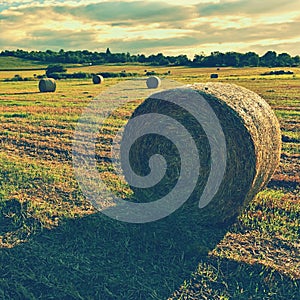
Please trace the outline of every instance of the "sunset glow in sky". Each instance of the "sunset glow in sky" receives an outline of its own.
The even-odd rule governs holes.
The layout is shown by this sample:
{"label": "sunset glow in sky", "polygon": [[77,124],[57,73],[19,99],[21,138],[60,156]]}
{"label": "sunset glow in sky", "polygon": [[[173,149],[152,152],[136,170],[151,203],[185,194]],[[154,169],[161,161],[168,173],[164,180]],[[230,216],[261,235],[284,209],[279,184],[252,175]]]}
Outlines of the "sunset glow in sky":
{"label": "sunset glow in sky", "polygon": [[96,0],[76,0],[72,1],[42,0],[38,1],[26,0],[21,1],[11,0],[0,1],[0,22],[1,26],[0,49],[50,50],[81,50],[85,49],[102,52],[108,47],[114,52],[128,52],[132,54],[143,53],[147,55],[160,52],[169,55],[187,54],[191,57],[202,52],[208,54],[212,51],[237,51],[242,52],[253,51],[262,54],[269,50],[274,50],[278,52],[287,52],[294,56],[300,54],[300,1],[272,0],[181,0],[177,1],[157,0],[123,0],[119,1],[109,0],[102,1]]}

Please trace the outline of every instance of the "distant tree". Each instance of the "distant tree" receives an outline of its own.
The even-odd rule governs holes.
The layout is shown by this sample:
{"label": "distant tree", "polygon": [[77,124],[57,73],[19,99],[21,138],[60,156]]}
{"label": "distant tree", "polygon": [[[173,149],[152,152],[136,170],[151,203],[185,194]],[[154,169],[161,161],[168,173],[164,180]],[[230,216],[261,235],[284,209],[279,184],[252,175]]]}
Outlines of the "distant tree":
{"label": "distant tree", "polygon": [[253,52],[248,52],[248,66],[256,67],[259,66],[260,62],[260,60],[259,55]]}
{"label": "distant tree", "polygon": [[240,56],[240,61],[239,65],[242,67],[247,66],[257,67],[258,66],[260,61],[259,56],[259,55],[254,52],[248,52]]}
{"label": "distant tree", "polygon": [[239,53],[235,52],[226,52],[224,56],[223,57],[223,64],[225,64],[227,66],[231,66],[235,67],[239,66],[239,60],[240,62]]}
{"label": "distant tree", "polygon": [[58,52],[50,50],[42,51],[27,51],[19,49],[15,50],[5,50],[0,53],[0,56],[10,56],[53,64],[66,63],[89,63],[96,64],[133,62],[146,63],[153,65],[191,65],[201,67],[209,67],[232,66],[238,67],[251,66],[267,66],[271,67],[278,66],[295,66],[300,65],[300,56],[291,57],[288,53],[282,53],[277,56],[276,51],[269,51],[260,57],[254,52],[248,52],[244,54],[231,51],[224,53],[217,51],[212,52],[207,57],[203,52],[195,55],[191,62],[186,55],[170,56],[166,56],[161,53],[149,55],[147,58],[144,54],[131,55],[130,53],[112,53],[108,47],[105,52],[91,52],[88,50],[66,51],[61,48]]}
{"label": "distant tree", "polygon": [[124,53],[115,53],[117,54],[113,54],[110,60],[110,62],[115,63],[123,63],[127,62],[127,55]]}
{"label": "distant tree", "polygon": [[265,53],[260,59],[261,65],[263,66],[272,67],[276,66],[276,61],[277,55],[275,51],[269,51]]}
{"label": "distant tree", "polygon": [[1,56],[15,56],[15,51],[6,50],[1,52]]}
{"label": "distant tree", "polygon": [[145,63],[146,61],[146,56],[144,54],[140,54],[140,56],[138,53],[137,57],[137,61],[140,63]]}
{"label": "distant tree", "polygon": [[204,53],[200,53],[202,54],[197,55],[199,54],[195,54],[192,62],[192,65],[197,66],[202,66],[203,62],[205,58],[205,57]]}
{"label": "distant tree", "polygon": [[202,64],[203,67],[213,67],[220,66],[224,65],[224,54],[218,51],[213,51],[215,52],[210,52],[212,53],[208,56],[204,57]]}
{"label": "distant tree", "polygon": [[169,63],[169,62],[166,58],[162,53],[158,53],[157,55],[150,55],[146,61],[150,63],[152,65],[168,65]]}
{"label": "distant tree", "polygon": [[291,56],[287,53],[282,53],[277,56],[277,61],[276,65],[281,67],[288,66],[292,66],[294,62],[294,61]]}
{"label": "distant tree", "polygon": [[296,66],[300,65],[300,57],[298,54],[297,56],[293,57],[293,65]]}
{"label": "distant tree", "polygon": [[52,55],[54,52],[53,51],[48,49],[47,51],[46,49],[46,53],[50,55]]}
{"label": "distant tree", "polygon": [[51,77],[51,74],[56,73],[63,73],[67,71],[64,67],[63,65],[57,64],[52,64],[54,65],[49,65],[46,70],[46,73],[47,77]]}
{"label": "distant tree", "polygon": [[188,59],[187,55],[179,55],[178,57],[177,55],[174,65],[183,66],[188,65],[190,64],[190,60]]}

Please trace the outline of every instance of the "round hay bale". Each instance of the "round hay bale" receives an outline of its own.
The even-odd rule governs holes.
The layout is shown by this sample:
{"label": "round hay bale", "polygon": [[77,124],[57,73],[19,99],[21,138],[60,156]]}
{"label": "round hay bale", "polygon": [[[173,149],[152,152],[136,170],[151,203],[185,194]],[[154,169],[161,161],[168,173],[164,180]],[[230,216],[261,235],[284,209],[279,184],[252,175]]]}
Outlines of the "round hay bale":
{"label": "round hay bale", "polygon": [[94,84],[99,84],[103,83],[104,79],[103,76],[99,75],[94,75],[92,79]]}
{"label": "round hay bale", "polygon": [[39,91],[42,92],[55,92],[56,88],[56,81],[52,78],[44,78],[39,81]]}
{"label": "round hay bale", "polygon": [[160,78],[159,78],[156,76],[152,76],[148,78],[146,82],[148,88],[150,89],[154,89],[158,88],[161,84],[161,82]]}
{"label": "round hay bale", "polygon": [[214,73],[209,76],[211,77],[209,78],[214,79],[218,78],[218,74]]}
{"label": "round hay bale", "polygon": [[[229,224],[233,222],[241,211],[257,193],[266,186],[279,163],[281,146],[281,135],[278,120],[268,104],[256,93],[236,85],[217,83],[199,83],[180,88],[167,90],[153,94],[148,98],[135,110],[130,119],[144,118],[144,123],[139,124],[140,137],[131,145],[129,159],[131,168],[138,176],[147,177],[154,169],[152,157],[157,154],[164,157],[167,168],[161,180],[153,186],[148,187],[137,187],[131,185],[136,202],[152,202],[160,199],[166,195],[170,194],[180,180],[183,162],[183,154],[187,156],[192,167],[187,173],[192,182],[192,173],[196,167],[198,171],[195,183],[195,187],[184,204],[176,213],[185,213],[187,219],[196,217],[200,224]],[[193,154],[188,144],[183,152],[168,138],[173,135],[178,137],[178,141],[187,135],[178,135],[178,129],[171,124],[155,122],[150,124],[153,117],[146,119],[148,114],[157,114],[167,116],[168,120],[175,120],[185,128],[192,138],[197,148]],[[222,164],[215,164],[216,159],[214,150],[220,147],[217,136],[223,136],[225,145],[223,157],[217,159],[222,162],[226,161],[219,185],[210,201],[202,206],[198,203],[206,190],[212,172],[221,173]],[[222,134],[211,117],[204,113],[202,117],[203,123],[198,121],[196,115],[205,110],[200,98],[210,107],[219,121]],[[157,125],[163,128],[167,134],[157,134],[153,128]],[[189,110],[179,103],[189,103],[193,97],[195,101]],[[131,136],[127,124],[124,131],[127,136]],[[199,169],[194,158],[195,152],[199,159]],[[210,137],[207,133],[207,128],[211,128]],[[178,99],[183,102],[173,102],[172,99]],[[130,179],[125,174],[125,177],[130,184]],[[189,187],[181,186],[182,190]],[[136,137],[136,131],[131,134]],[[141,132],[147,132],[144,136]],[[161,161],[161,165],[165,164]]]}

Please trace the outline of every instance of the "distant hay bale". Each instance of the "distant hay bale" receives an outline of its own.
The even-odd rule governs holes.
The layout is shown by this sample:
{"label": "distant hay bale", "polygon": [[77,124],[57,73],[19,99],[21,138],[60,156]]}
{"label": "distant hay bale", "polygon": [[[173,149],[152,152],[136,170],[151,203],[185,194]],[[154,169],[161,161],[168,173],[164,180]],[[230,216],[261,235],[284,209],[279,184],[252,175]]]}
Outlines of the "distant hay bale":
{"label": "distant hay bale", "polygon": [[94,75],[92,79],[94,84],[99,84],[103,83],[104,79],[103,76],[99,75]]}
{"label": "distant hay bale", "polygon": [[159,78],[156,76],[152,76],[148,78],[146,82],[148,88],[150,89],[154,89],[158,88],[161,84],[161,82],[160,78]]}
{"label": "distant hay bale", "polygon": [[[209,82],[190,85],[183,88],[167,90],[153,94],[142,103],[132,114],[131,119],[151,113],[161,114],[176,120],[190,133],[197,147],[200,163],[200,171],[196,186],[189,200],[179,209],[187,214],[186,221],[195,213],[200,224],[229,224],[233,222],[241,211],[257,193],[266,186],[279,163],[281,146],[281,134],[278,120],[268,104],[259,96],[255,93],[242,87],[235,85]],[[150,172],[149,165],[149,158],[155,154],[160,154],[165,158],[168,168],[162,180],[153,187],[143,188],[131,187],[135,194],[134,199],[139,202],[150,202],[160,199],[174,188],[181,172],[181,158],[175,145],[162,135],[148,134],[141,138],[137,139],[130,150],[130,164],[135,173],[145,177]],[[210,144],[206,133],[195,117],[180,106],[166,100],[177,99],[182,98],[189,102],[190,97],[185,97],[187,89],[203,97],[210,106],[219,120],[226,142],[226,151],[223,156],[227,158],[224,176],[216,193],[208,205],[199,210],[198,204],[210,174],[212,161]],[[192,110],[204,111],[199,100]],[[177,129],[169,125],[168,132],[177,134]],[[211,122],[208,116],[207,121],[210,126],[215,126]],[[146,121],[143,126],[147,126]]]}
{"label": "distant hay bale", "polygon": [[209,78],[214,79],[218,78],[218,74],[214,73],[209,76],[211,77]]}
{"label": "distant hay bale", "polygon": [[52,78],[44,78],[39,81],[39,88],[40,92],[55,92],[56,88],[56,81]]}

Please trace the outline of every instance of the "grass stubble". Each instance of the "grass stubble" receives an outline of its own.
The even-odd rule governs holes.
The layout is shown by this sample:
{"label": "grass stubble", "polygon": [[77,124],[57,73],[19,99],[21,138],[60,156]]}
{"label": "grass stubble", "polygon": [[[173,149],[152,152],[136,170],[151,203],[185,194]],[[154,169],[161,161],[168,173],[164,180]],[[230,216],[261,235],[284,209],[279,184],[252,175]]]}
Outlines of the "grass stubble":
{"label": "grass stubble", "polygon": [[[86,80],[59,80],[56,94],[37,94],[37,82],[0,82],[0,208],[0,235],[1,255],[0,298],[5,299],[214,299],[300,299],[300,257],[299,230],[300,200],[299,196],[300,168],[299,164],[300,80],[297,69],[294,76],[258,76],[264,71],[260,69],[222,69],[218,81],[241,85],[261,95],[275,111],[281,126],[283,146],[280,165],[268,186],[248,205],[235,223],[228,228],[201,227],[194,218],[188,220],[181,210],[166,218],[155,223],[140,225],[120,223],[111,220],[94,210],[81,193],[72,171],[71,153],[73,132],[80,114],[89,101],[117,81],[107,80],[99,87]],[[109,119],[97,147],[100,159],[98,166],[103,177],[119,195],[129,196],[130,192],[126,184],[118,179],[109,162],[110,140],[130,116],[134,108],[140,103],[141,99],[132,102]],[[170,78],[187,83],[210,81],[209,75],[214,70],[204,69],[173,68]],[[114,103],[103,103],[104,107],[108,108]]]}

